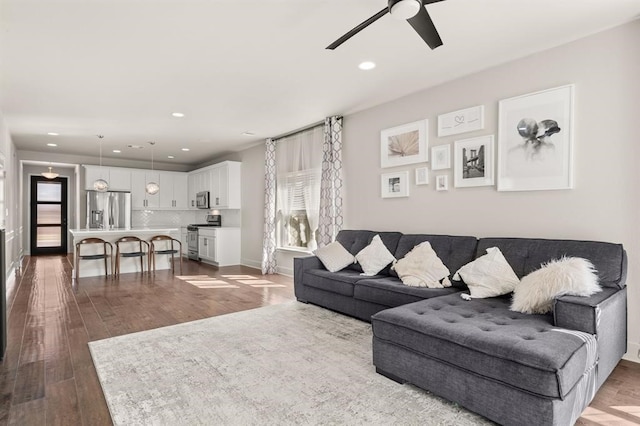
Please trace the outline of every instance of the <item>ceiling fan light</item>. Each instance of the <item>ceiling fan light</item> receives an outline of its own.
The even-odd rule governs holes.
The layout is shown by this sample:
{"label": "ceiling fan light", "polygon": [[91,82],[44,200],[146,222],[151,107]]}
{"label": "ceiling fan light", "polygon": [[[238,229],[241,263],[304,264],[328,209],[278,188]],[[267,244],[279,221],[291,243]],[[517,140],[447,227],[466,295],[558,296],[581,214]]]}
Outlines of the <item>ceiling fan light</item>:
{"label": "ceiling fan light", "polygon": [[401,20],[406,20],[411,18],[415,16],[420,10],[422,6],[422,2],[419,0],[400,0],[393,4],[390,8],[390,14],[395,18]]}

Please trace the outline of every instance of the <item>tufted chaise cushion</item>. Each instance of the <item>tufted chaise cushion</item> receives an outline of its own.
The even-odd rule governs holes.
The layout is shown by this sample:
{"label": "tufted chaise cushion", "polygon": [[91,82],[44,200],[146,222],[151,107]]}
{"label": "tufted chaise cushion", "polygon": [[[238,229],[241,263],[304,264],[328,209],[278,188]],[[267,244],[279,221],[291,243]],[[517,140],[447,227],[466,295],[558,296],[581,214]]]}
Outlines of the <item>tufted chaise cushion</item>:
{"label": "tufted chaise cushion", "polygon": [[[401,346],[459,368],[544,397],[563,398],[573,387],[584,373],[587,362],[587,349],[585,343],[578,337],[553,330],[554,328],[551,315],[529,315],[509,311],[510,297],[503,297],[465,301],[456,293],[382,311],[371,317],[374,338]],[[419,369],[420,365],[412,367]]]}

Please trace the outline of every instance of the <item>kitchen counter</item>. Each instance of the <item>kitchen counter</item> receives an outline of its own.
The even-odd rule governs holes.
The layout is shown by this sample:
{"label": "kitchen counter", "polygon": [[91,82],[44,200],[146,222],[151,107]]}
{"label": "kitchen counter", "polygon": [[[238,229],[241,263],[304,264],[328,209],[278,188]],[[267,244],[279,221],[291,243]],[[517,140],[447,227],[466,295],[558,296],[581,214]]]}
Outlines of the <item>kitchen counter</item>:
{"label": "kitchen counter", "polygon": [[[153,236],[160,235],[168,235],[180,241],[180,227],[160,227],[156,228],[142,227],[133,227],[125,229],[91,229],[83,228],[69,230],[73,237],[74,257],[75,255],[75,245],[80,241],[87,238],[100,238],[112,244],[114,257],[116,249],[115,242],[120,238],[126,236],[135,236],[148,242]],[[99,276],[105,274],[103,260],[81,260],[79,268],[80,272],[78,276],[74,269],[73,277],[82,277]],[[128,273],[140,272],[140,265],[139,258],[120,258],[120,274]],[[164,255],[156,256],[156,270],[170,269],[170,262],[171,256]],[[88,245],[82,245],[82,255],[102,253],[102,246],[99,244],[90,244]],[[121,251],[136,251],[133,247],[134,243],[126,243],[121,245]],[[147,263],[148,259],[146,255],[144,261],[144,271],[147,272]],[[155,248],[161,249],[166,247],[159,247],[160,242]],[[108,273],[112,273],[110,265]]]}

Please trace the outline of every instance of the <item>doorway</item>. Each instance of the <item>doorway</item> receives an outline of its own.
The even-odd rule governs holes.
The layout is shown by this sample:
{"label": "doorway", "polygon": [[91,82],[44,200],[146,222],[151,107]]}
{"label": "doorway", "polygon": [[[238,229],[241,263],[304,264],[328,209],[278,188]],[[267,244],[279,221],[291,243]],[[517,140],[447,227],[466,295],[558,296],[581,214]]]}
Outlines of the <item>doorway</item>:
{"label": "doorway", "polygon": [[30,217],[30,239],[31,255],[52,254],[67,254],[67,178],[59,177],[52,179],[47,179],[41,176],[31,176]]}

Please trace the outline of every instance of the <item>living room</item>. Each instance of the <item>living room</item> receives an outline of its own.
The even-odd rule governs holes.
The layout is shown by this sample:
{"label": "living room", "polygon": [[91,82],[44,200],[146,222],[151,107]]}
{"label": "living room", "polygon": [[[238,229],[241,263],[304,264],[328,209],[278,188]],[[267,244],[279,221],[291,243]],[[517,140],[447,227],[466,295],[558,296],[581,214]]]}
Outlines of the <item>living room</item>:
{"label": "living room", "polygon": [[[260,268],[263,253],[265,139],[296,130],[336,113],[343,113],[344,228],[484,237],[517,237],[603,241],[623,244],[628,256],[628,331],[626,360],[640,363],[640,290],[633,280],[640,274],[636,260],[640,251],[640,231],[636,224],[640,198],[634,183],[639,177],[635,162],[637,150],[633,126],[640,111],[637,102],[640,84],[636,76],[640,61],[636,40],[640,39],[637,2],[619,1],[610,3],[624,12],[625,19],[614,25],[594,28],[574,35],[564,33],[542,50],[516,54],[517,44],[501,45],[505,59],[469,72],[459,70],[448,75],[438,74],[439,63],[406,72],[408,78],[423,73],[430,83],[415,91],[381,65],[371,72],[387,72],[387,87],[370,97],[350,100],[351,104],[325,103],[323,109],[313,108],[312,119],[256,137],[239,150],[226,147],[210,157],[192,161],[187,165],[173,165],[164,157],[159,167],[182,171],[224,161],[242,162],[241,265]],[[500,102],[510,98],[567,85],[574,85],[573,114],[574,153],[572,160],[573,180],[571,189],[528,191],[497,191],[495,186],[467,188],[454,186],[454,168],[430,172],[427,185],[410,184],[408,197],[381,198],[380,176],[388,171],[380,167],[380,131],[420,120],[429,120],[428,147],[451,145],[467,136],[438,136],[438,116],[482,104],[484,113],[484,129],[472,135],[495,135],[495,148],[499,145]],[[70,163],[77,157],[44,148],[39,151],[21,147],[10,123],[20,128],[20,113],[29,113],[29,104],[18,109],[12,102],[13,110],[4,105],[0,148],[4,156],[7,245],[6,259],[8,274],[19,265],[24,241],[19,237],[26,226],[19,213],[19,161]],[[373,12],[369,2],[363,1],[346,17],[316,37],[328,43]],[[357,62],[374,52],[370,47],[361,55],[355,48],[366,48],[357,36],[333,53]],[[104,163],[112,166],[149,167],[149,151],[132,155],[128,162],[109,156]],[[93,143],[98,128],[69,141],[90,146],[92,154],[82,154],[82,158],[98,165],[97,143]],[[279,250],[277,257],[279,273],[293,276],[293,258],[300,253]],[[373,24],[366,30],[375,41],[381,41],[384,32]],[[415,169],[432,163],[397,167],[392,171],[409,171],[412,183]],[[435,190],[438,175],[447,175],[448,190]],[[432,52],[418,37],[416,50],[427,56]],[[409,29],[393,36],[413,41],[416,36]],[[432,5],[434,12],[449,5],[461,7],[451,0]],[[351,79],[365,80],[367,74],[354,67]],[[44,135],[53,123],[46,122],[39,125]],[[265,104],[253,108],[254,116],[269,106]],[[549,32],[533,22],[531,31]],[[257,129],[247,127],[233,130],[236,134]],[[514,24],[512,32],[528,31]],[[542,2],[541,15],[551,3]],[[621,419],[632,422],[635,418],[621,415]],[[304,79],[312,86],[313,75]],[[414,68],[410,63],[401,68]],[[374,93],[375,85],[367,88]]]}

